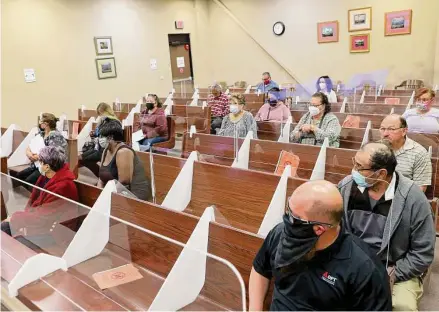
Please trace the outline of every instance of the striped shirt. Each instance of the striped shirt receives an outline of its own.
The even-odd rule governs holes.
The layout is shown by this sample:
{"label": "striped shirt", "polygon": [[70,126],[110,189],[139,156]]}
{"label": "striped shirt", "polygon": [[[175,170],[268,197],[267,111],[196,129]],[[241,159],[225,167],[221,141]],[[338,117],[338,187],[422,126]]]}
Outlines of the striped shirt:
{"label": "striped shirt", "polygon": [[252,114],[246,111],[245,111],[241,118],[237,121],[233,122],[228,115],[223,118],[222,125],[217,134],[220,136],[234,137],[235,127],[239,138],[245,138],[249,131],[253,131],[253,138],[257,140],[257,125],[255,120]]}
{"label": "striped shirt", "polygon": [[407,137],[404,146],[397,151],[395,151],[395,155],[397,159],[397,164],[396,171],[397,171],[409,179],[413,180],[414,183],[420,186],[424,186],[431,185],[432,173],[432,166],[430,156],[426,149],[418,143],[414,141]]}
{"label": "striped shirt", "polygon": [[[327,113],[324,117],[322,121],[314,121],[309,112],[304,114],[295,128],[291,133],[290,138],[291,143],[297,143],[313,145],[322,145],[325,138],[328,138],[330,147],[339,147],[340,143],[340,137],[341,127],[338,119],[335,115],[331,113]],[[314,132],[307,133],[302,133],[300,130],[301,126],[307,124],[316,126],[315,134]],[[297,139],[296,135],[298,132],[300,135]]]}
{"label": "striped shirt", "polygon": [[229,100],[228,96],[224,93],[221,93],[218,97],[214,97],[213,93],[209,95],[207,100],[207,104],[210,108],[211,106],[212,116],[215,117],[223,117],[229,114]]}

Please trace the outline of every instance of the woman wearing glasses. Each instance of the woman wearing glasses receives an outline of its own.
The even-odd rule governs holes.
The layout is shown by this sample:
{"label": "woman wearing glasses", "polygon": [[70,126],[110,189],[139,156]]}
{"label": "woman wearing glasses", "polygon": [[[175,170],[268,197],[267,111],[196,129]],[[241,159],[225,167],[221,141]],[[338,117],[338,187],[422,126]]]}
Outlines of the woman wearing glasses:
{"label": "woman wearing glasses", "polygon": [[299,143],[313,145],[322,145],[325,139],[328,138],[330,147],[339,147],[341,127],[337,117],[331,113],[331,106],[326,95],[320,92],[317,92],[312,96],[308,112],[304,114],[290,136],[290,141],[293,143]]}
{"label": "woman wearing glasses", "polygon": [[401,116],[406,119],[408,126],[408,132],[425,133],[439,133],[439,109],[431,107],[435,104],[435,92],[431,89],[426,88],[422,88],[417,91],[416,97],[416,108],[411,109],[407,111]]}

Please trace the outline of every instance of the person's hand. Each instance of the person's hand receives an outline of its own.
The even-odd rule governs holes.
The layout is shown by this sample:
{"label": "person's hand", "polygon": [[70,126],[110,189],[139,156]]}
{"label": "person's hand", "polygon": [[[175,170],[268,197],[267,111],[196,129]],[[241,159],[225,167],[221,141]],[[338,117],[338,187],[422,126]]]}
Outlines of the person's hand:
{"label": "person's hand", "polygon": [[39,160],[39,156],[37,154],[33,154],[32,157],[32,159],[30,160],[34,161],[38,161]]}
{"label": "person's hand", "polygon": [[311,132],[311,125],[307,124],[303,125],[302,124],[301,131],[307,133]]}
{"label": "person's hand", "polygon": [[299,131],[295,133],[295,139],[299,139],[301,135],[300,131]]}

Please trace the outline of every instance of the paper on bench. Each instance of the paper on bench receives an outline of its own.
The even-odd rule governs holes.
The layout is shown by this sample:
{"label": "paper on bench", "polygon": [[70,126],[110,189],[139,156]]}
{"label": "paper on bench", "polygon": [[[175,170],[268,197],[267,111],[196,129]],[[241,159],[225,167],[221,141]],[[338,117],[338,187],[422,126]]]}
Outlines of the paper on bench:
{"label": "paper on bench", "polygon": [[45,143],[43,137],[40,135],[36,135],[31,141],[29,145],[29,147],[30,151],[34,154],[39,154],[40,150],[45,147]]}
{"label": "paper on bench", "polygon": [[26,151],[31,141],[39,132],[37,127],[34,127],[24,139],[21,143],[9,158],[8,161],[8,168],[23,165],[28,164],[31,162],[30,161],[26,155]]}
{"label": "paper on bench", "polygon": [[277,142],[290,143],[290,133],[292,120],[292,116],[289,116],[287,121],[283,128],[283,130]]}
{"label": "paper on bench", "polygon": [[131,263],[125,265],[114,268],[104,271],[94,273],[92,276],[95,281],[102,290],[105,289],[115,287],[119,285],[125,284],[143,278],[143,277],[137,268]]}
{"label": "paper on bench", "polygon": [[253,140],[253,132],[249,131],[246,136],[243,143],[240,148],[238,152],[238,157],[234,161],[232,165],[233,168],[248,169],[249,160],[250,148],[250,143],[252,138]]}
{"label": "paper on bench", "polygon": [[206,270],[207,250],[209,238],[209,225],[210,221],[215,221],[213,207],[207,207],[198,223],[167,277],[149,309],[149,311],[177,311],[195,301],[203,288],[205,281]]}
{"label": "paper on bench", "polygon": [[138,142],[144,139],[145,137],[142,130],[139,130],[135,132],[132,135],[132,142]]}
{"label": "paper on bench", "polygon": [[18,126],[15,124],[11,124],[1,137],[0,141],[1,153],[0,151],[1,157],[7,157],[12,153],[13,145],[13,136],[14,130],[19,130]]}
{"label": "paper on bench", "polygon": [[82,151],[82,149],[84,145],[90,138],[90,132],[92,131],[93,123],[95,122],[95,118],[93,117],[91,117],[84,126],[80,132],[77,137],[77,144],[78,152]]}
{"label": "paper on bench", "polygon": [[96,201],[92,208],[84,220],[78,231],[70,243],[62,257],[67,262],[67,267],[71,267],[77,264],[87,260],[100,254],[105,247],[109,240],[109,228],[110,224],[109,220],[111,211],[111,194],[117,190],[114,180],[108,182]]}
{"label": "paper on bench", "polygon": [[310,179],[311,181],[316,180],[324,180],[325,176],[326,158],[326,150],[329,145],[329,139],[327,138],[326,137],[322,145],[311,176]]}
{"label": "paper on bench", "polygon": [[181,211],[185,210],[191,199],[192,193],[193,169],[194,165],[194,161],[198,160],[197,153],[196,151],[192,151],[186,162],[175,180],[173,184],[162,203],[162,207],[163,206],[172,210]]}
{"label": "paper on bench", "polygon": [[8,285],[9,297],[16,297],[20,288],[40,279],[41,278],[60,269],[67,271],[67,266],[65,261],[61,258],[43,253],[39,253],[26,260],[22,266]]}
{"label": "paper on bench", "polygon": [[287,196],[287,191],[288,177],[291,176],[291,166],[288,165],[285,169],[277,186],[269,206],[265,214],[264,218],[260,227],[258,231],[258,235],[265,237],[273,227],[282,221],[283,214],[285,213],[285,204]]}

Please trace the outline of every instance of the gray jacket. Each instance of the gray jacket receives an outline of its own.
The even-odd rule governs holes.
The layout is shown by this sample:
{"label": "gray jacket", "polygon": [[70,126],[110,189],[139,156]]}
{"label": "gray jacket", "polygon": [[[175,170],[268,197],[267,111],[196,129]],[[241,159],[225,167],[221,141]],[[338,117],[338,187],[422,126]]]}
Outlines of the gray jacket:
{"label": "gray jacket", "polygon": [[[389,263],[395,263],[396,281],[405,281],[415,277],[419,277],[426,271],[433,260],[435,243],[435,228],[430,203],[417,185],[412,181],[406,178],[397,172],[399,176],[399,181],[392,204],[392,217],[388,216],[383,233],[383,237],[381,247],[378,254],[385,262],[387,254],[387,247],[389,243],[389,238],[390,222],[391,220],[391,238],[389,256]],[[344,206],[344,220],[348,221],[347,214],[348,204],[353,183],[352,176],[348,176],[342,180],[339,184],[340,191],[343,198]],[[347,230],[352,231],[349,223],[345,222]]]}

